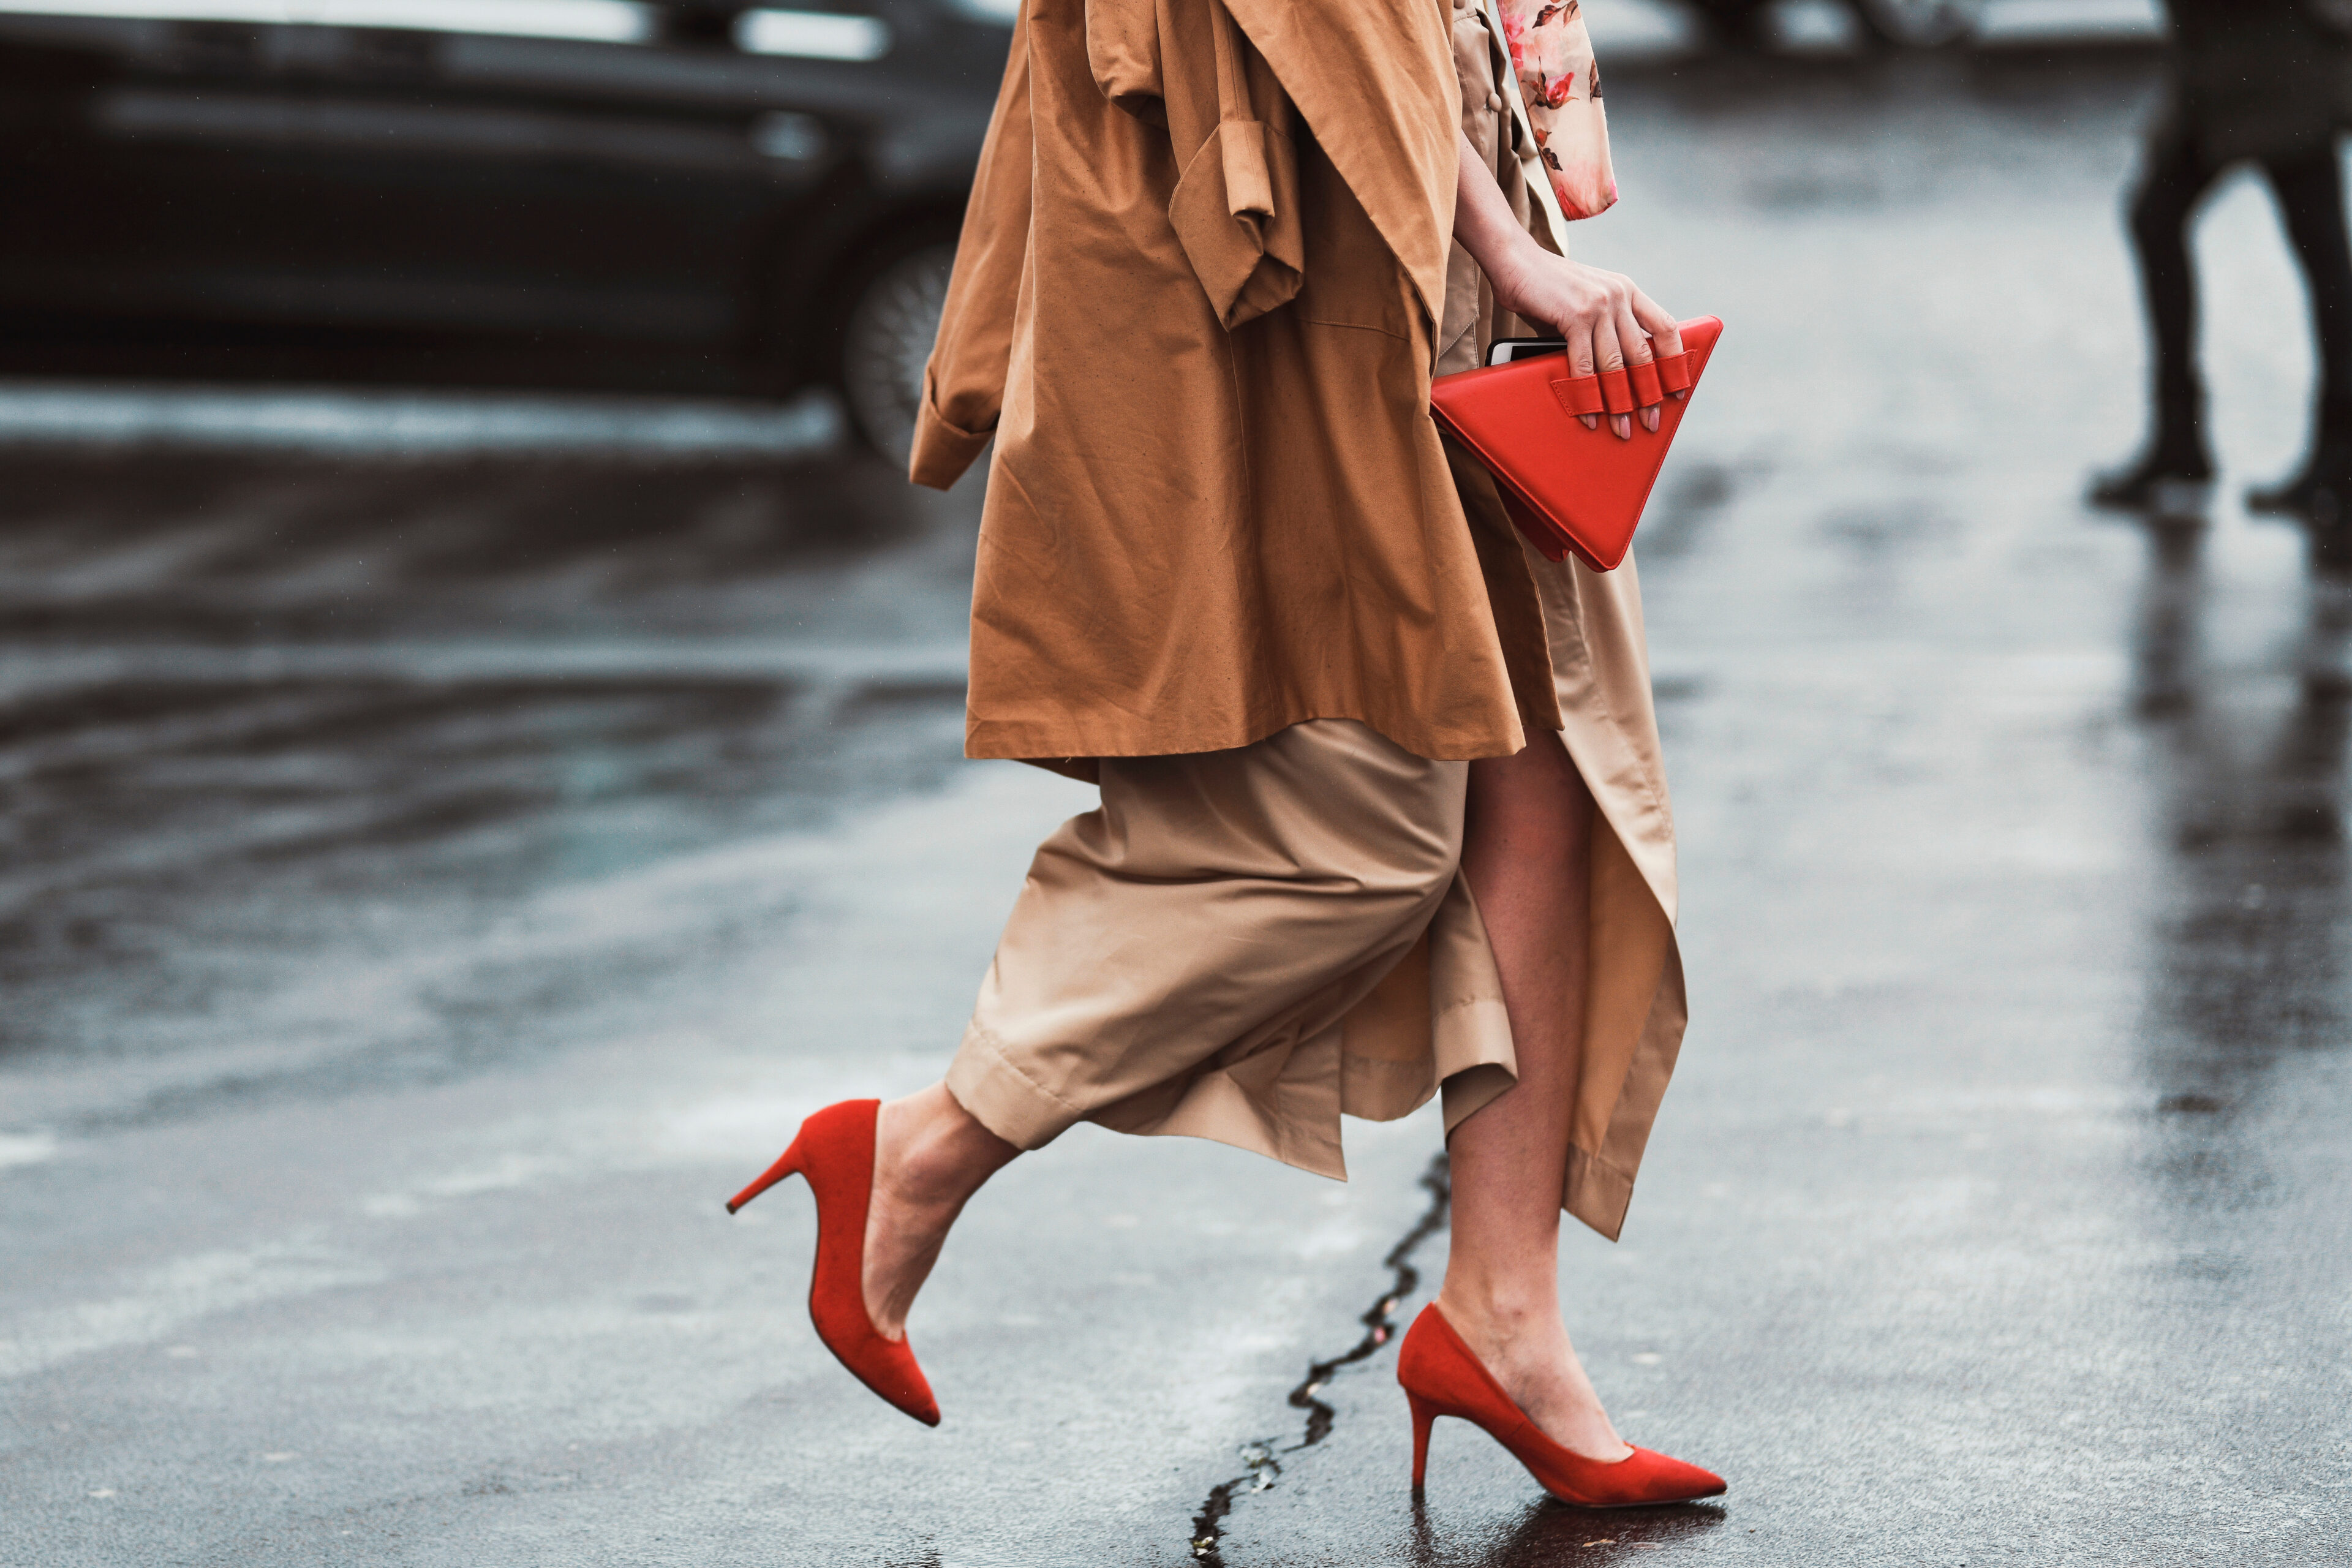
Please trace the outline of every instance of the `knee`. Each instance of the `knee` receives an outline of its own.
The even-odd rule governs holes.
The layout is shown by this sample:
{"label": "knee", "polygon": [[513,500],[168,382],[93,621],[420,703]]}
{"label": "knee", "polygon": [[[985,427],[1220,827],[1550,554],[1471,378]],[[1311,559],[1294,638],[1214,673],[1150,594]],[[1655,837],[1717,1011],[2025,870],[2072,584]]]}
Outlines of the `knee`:
{"label": "knee", "polygon": [[[1375,857],[1356,856],[1349,866],[1330,868],[1339,879],[1401,904],[1434,906],[1449,889],[1461,864],[1462,844],[1459,816],[1450,820],[1399,820],[1384,838]],[[1368,867],[1376,858],[1376,869]]]}
{"label": "knee", "polygon": [[1335,879],[1377,897],[1382,903],[1400,908],[1434,909],[1449,890],[1460,868],[1463,848],[1463,816],[1458,801],[1451,811],[1402,814],[1386,825],[1375,851],[1369,842],[1357,847],[1345,864],[1335,863],[1328,868]]}
{"label": "knee", "polygon": [[1460,870],[1460,850],[1458,839],[1441,854],[1419,855],[1409,868],[1404,889],[1418,902],[1433,907],[1444,898]]}

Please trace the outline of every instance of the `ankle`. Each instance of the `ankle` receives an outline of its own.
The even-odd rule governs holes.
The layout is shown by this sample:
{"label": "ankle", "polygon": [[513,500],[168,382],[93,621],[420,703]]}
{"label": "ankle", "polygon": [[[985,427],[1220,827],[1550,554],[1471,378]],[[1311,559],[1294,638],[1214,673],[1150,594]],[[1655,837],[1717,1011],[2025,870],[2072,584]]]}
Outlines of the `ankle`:
{"label": "ankle", "polygon": [[1022,1151],[991,1132],[940,1086],[931,1089],[884,1106],[883,1140],[887,1146],[886,1180],[895,1201],[915,1206],[952,1211],[960,1207],[995,1173]]}
{"label": "ankle", "polygon": [[1538,1333],[1559,1332],[1560,1322],[1556,1298],[1551,1293],[1492,1287],[1458,1287],[1449,1280],[1438,1295],[1441,1310],[1465,1338],[1491,1348],[1506,1345]]}

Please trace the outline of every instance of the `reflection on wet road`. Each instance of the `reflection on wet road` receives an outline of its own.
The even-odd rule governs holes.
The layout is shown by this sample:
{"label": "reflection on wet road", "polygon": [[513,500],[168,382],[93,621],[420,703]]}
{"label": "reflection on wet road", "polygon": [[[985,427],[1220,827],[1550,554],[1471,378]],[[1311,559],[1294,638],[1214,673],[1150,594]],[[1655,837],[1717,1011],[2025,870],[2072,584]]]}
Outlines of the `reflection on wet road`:
{"label": "reflection on wet road", "polygon": [[840,1377],[805,1328],[806,1202],[719,1209],[809,1108],[927,1082],[952,1047],[1034,840],[1089,793],[1032,769],[959,763],[962,633],[978,497],[923,497],[864,459],[5,449],[0,531],[0,1561],[986,1565],[1661,1563],[2336,1563],[2352,1559],[2352,1205],[2345,1205],[2352,584],[2230,499],[2298,455],[2301,306],[2264,198],[2242,183],[2216,195],[2200,241],[2213,289],[2244,312],[2213,358],[2222,496],[2207,516],[2135,524],[2085,512],[2079,487],[2136,437],[2139,334],[2115,207],[2150,82],[2143,56],[1665,63],[1611,81],[1623,203],[1577,240],[1675,308],[1731,323],[1639,547],[1681,837],[1694,1025],[1622,1245],[1570,1237],[1562,1270],[1576,1342],[1627,1436],[1726,1472],[1720,1505],[1604,1516],[1547,1505],[1499,1449],[1443,1423],[1419,1500],[1387,1340],[1439,1276],[1431,1118],[1350,1130],[1345,1188],[1202,1143],[1073,1132],[975,1203],[915,1320],[948,1419],[922,1431]]}
{"label": "reflection on wet road", "polygon": [[2305,626],[2262,669],[2213,671],[2198,631],[2210,595],[2199,569],[2202,534],[2193,521],[2158,520],[2151,528],[2151,563],[2138,649],[2139,713],[2161,760],[2163,826],[2168,836],[2170,892],[2150,931],[2148,1069],[2163,1114],[2230,1119],[2241,1103],[2260,1097],[2278,1058],[2340,1047],[2347,1036],[2345,942],[2352,919],[2345,875],[2347,707],[2352,707],[2352,585],[2340,572],[2315,572],[2302,595]]}
{"label": "reflection on wet road", "polygon": [[10,648],[0,706],[0,785],[8,792],[0,889],[0,1051],[20,1060],[141,1061],[135,1095],[100,1092],[52,1112],[62,1131],[192,1110],[220,1084],[205,1044],[249,1040],[253,1012],[318,975],[400,965],[422,946],[469,948],[474,967],[504,975],[487,994],[445,977],[398,1050],[381,1036],[380,998],[338,1018],[330,1001],[307,1026],[348,1036],[352,1047],[257,1069],[236,1049],[226,1081],[247,1096],[282,1077],[379,1081],[490,1059],[541,1043],[505,1016],[517,993],[589,1009],[627,966],[580,969],[577,951],[545,954],[547,976],[518,977],[499,936],[518,903],[755,837],[817,826],[861,803],[940,785],[961,753],[962,576],[970,511],[929,505],[871,468],[731,463],[341,463],[182,454],[127,463],[100,457],[18,457],[0,558]]}

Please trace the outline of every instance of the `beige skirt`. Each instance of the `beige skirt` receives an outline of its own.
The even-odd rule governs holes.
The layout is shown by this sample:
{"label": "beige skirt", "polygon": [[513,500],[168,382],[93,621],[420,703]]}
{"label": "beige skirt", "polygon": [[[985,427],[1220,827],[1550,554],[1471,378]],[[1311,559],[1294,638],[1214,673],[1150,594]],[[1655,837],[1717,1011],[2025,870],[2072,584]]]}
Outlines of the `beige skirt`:
{"label": "beige skirt", "polygon": [[[1516,1058],[1499,979],[1475,899],[1459,868],[1467,763],[1420,759],[1352,720],[1300,723],[1248,747],[1206,754],[1098,759],[1101,805],[1067,822],[1038,848],[947,1081],[957,1100],[1002,1138],[1034,1150],[1082,1120],[1131,1133],[1200,1135],[1343,1179],[1341,1115],[1391,1121],[1442,1093],[1447,1131],[1513,1082]],[[1674,927],[1675,850],[1642,645],[1638,587],[1631,563],[1608,575],[1534,556],[1565,729],[1534,742],[1565,744],[1598,804],[1589,891],[1591,971],[1563,1207],[1608,1237],[1619,1235],[1645,1142],[1676,1058],[1686,1012]]]}

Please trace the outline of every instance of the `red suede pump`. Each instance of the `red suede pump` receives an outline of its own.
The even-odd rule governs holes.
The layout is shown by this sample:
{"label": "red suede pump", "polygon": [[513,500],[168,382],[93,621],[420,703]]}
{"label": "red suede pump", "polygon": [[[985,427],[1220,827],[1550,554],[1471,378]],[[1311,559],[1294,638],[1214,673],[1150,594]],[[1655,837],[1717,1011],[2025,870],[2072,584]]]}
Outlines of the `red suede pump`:
{"label": "red suede pump", "polygon": [[1599,1509],[1690,1501],[1724,1493],[1726,1482],[1707,1470],[1638,1447],[1622,1460],[1604,1462],[1580,1456],[1553,1440],[1528,1419],[1433,1302],[1417,1316],[1400,1350],[1398,1378],[1408,1395],[1414,1426],[1412,1484],[1417,1491],[1423,1485],[1431,1428],[1438,1415],[1453,1415],[1478,1426],[1508,1450],[1554,1498],[1571,1504]]}
{"label": "red suede pump", "polygon": [[941,1418],[934,1395],[908,1342],[882,1336],[865,1309],[862,1289],[863,1248],[872,1190],[878,1100],[839,1102],[808,1117],[784,1153],[761,1175],[726,1205],[730,1215],[789,1174],[799,1173],[807,1179],[817,1206],[817,1241],[809,1297],[809,1312],[819,1337],[843,1365],[877,1394],[916,1420],[935,1427]]}

